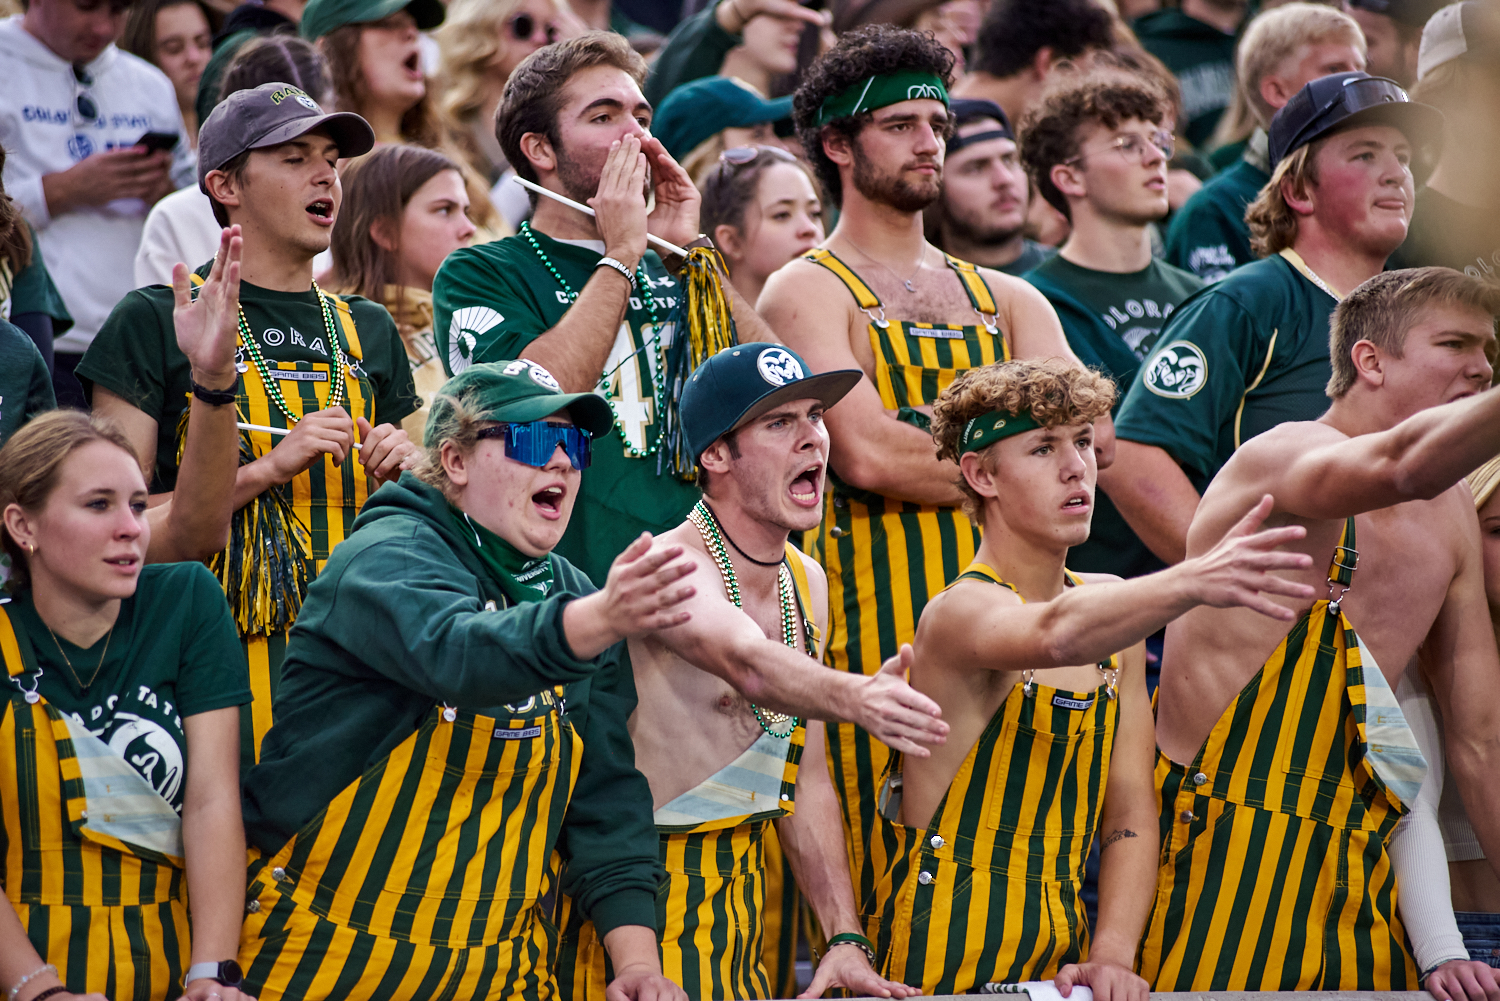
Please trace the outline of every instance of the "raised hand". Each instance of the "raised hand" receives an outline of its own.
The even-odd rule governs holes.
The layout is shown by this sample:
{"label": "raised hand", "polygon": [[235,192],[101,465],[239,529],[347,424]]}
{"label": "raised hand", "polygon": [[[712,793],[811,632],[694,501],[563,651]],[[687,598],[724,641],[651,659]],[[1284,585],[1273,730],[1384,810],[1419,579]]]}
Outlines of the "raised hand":
{"label": "raised hand", "polygon": [[795,0],[726,0],[716,8],[715,16],[722,28],[730,34],[739,34],[750,20],[761,15],[791,20],[798,20],[821,27],[831,25],[831,13],[803,6]]}
{"label": "raised hand", "polygon": [[613,257],[633,269],[645,252],[647,227],[645,187],[647,172],[647,158],[642,152],[642,140],[632,135],[612,143],[601,173],[599,185],[595,196],[587,200],[587,204],[595,210],[597,227],[605,245],[605,255]]}
{"label": "raised hand", "polygon": [[194,300],[191,289],[190,270],[183,262],[173,267],[174,310],[173,321],[177,346],[190,362],[193,381],[209,389],[218,390],[235,387],[237,379],[234,363],[238,324],[241,257],[243,242],[237,225],[222,230],[220,246],[209,275]]}
{"label": "raised hand", "polygon": [[906,998],[921,995],[920,989],[884,979],[872,968],[863,950],[852,946],[836,946],[827,950],[817,966],[815,975],[807,990],[797,997],[802,1000],[820,998],[830,989],[843,988],[853,997]]}
{"label": "raised hand", "polygon": [[943,744],[950,727],[940,718],[941,709],[936,702],[910,687],[906,679],[915,656],[910,644],[903,644],[897,655],[887,660],[876,674],[861,684],[858,703],[848,717],[892,749],[917,757],[931,756],[926,744]]}
{"label": "raised hand", "polygon": [[1297,618],[1298,612],[1270,599],[1269,594],[1301,600],[1311,599],[1317,594],[1314,587],[1277,576],[1272,571],[1303,570],[1312,567],[1312,558],[1304,553],[1277,550],[1277,546],[1303,539],[1307,529],[1296,525],[1257,531],[1273,508],[1274,499],[1268,493],[1208,552],[1181,565],[1189,572],[1193,588],[1201,603],[1222,608],[1245,607],[1275,619],[1291,622]]}
{"label": "raised hand", "polygon": [[642,142],[642,148],[651,161],[655,204],[646,224],[651,234],[679,246],[692,242],[698,236],[701,195],[688,173],[673,159],[659,140],[648,136]]}

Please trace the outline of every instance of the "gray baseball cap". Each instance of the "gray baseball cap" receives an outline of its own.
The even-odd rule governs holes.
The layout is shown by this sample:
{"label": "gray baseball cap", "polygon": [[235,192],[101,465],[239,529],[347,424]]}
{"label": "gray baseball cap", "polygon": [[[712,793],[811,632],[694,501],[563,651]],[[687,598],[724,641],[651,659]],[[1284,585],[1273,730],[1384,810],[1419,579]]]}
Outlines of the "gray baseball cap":
{"label": "gray baseball cap", "polygon": [[199,130],[198,177],[200,190],[206,193],[205,178],[210,171],[218,169],[246,150],[265,148],[287,142],[320,127],[325,127],[338,146],[340,158],[359,156],[373,148],[375,138],[371,126],[359,115],[347,112],[325,113],[313,98],[297,87],[286,83],[272,82],[231,94],[218,104]]}

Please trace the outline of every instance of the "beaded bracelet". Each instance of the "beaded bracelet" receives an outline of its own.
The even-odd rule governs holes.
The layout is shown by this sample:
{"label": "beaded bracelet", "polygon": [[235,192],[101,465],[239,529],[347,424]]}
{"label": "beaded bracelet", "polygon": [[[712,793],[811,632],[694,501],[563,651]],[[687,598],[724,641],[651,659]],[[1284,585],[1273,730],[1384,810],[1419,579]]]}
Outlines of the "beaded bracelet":
{"label": "beaded bracelet", "polygon": [[55,995],[67,992],[67,988],[61,985],[57,985],[42,992],[34,996],[30,1001],[42,1001]]}
{"label": "beaded bracelet", "polygon": [[57,971],[55,966],[49,963],[24,976],[8,990],[8,1001],[14,1001],[21,990],[27,983],[42,975],[49,973],[56,975]]}
{"label": "beaded bracelet", "polygon": [[873,968],[876,958],[872,943],[865,936],[855,933],[841,933],[828,938],[827,950],[831,950],[835,946],[843,944],[850,944],[858,946],[866,955]]}

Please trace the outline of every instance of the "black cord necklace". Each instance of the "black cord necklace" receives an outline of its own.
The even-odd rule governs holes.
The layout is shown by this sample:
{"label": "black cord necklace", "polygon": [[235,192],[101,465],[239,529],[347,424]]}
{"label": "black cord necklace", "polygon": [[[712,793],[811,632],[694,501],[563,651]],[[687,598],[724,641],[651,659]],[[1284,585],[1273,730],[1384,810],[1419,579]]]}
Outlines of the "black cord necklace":
{"label": "black cord necklace", "polygon": [[786,557],[769,562],[759,560],[751,556],[738,546],[724,528],[723,524],[711,508],[705,502],[703,506],[713,520],[715,525],[723,537],[735,551],[755,565],[766,568],[779,567]]}

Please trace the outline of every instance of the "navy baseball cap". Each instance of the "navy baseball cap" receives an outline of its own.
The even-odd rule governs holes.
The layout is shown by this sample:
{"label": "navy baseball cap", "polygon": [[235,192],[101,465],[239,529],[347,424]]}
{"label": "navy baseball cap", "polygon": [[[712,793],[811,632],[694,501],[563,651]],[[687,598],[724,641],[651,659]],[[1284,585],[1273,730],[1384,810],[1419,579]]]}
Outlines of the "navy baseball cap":
{"label": "navy baseball cap", "polygon": [[1269,162],[1273,170],[1280,161],[1297,149],[1334,132],[1364,125],[1384,124],[1399,128],[1413,148],[1413,172],[1419,183],[1435,164],[1441,148],[1443,116],[1436,108],[1411,101],[1407,93],[1395,81],[1361,72],[1347,72],[1325,76],[1309,82],[1276,113],[1269,130]]}
{"label": "navy baseball cap", "polygon": [[728,127],[745,127],[788,119],[792,116],[792,97],[767,99],[749,85],[731,77],[711,76],[698,79],[674,89],[663,100],[653,117],[651,131],[663,144],[672,158],[680,160],[707,139]]}
{"label": "navy baseball cap", "polygon": [[373,148],[375,138],[371,126],[359,115],[348,112],[325,113],[312,97],[299,88],[287,83],[272,82],[230,94],[216,106],[200,129],[197,170],[200,189],[206,193],[205,178],[208,173],[220,168],[243,152],[288,142],[319,127],[326,127],[337,146],[340,158],[359,156]]}
{"label": "navy baseball cap", "polygon": [[690,377],[680,396],[679,410],[682,426],[694,461],[722,435],[787,401],[814,398],[831,408],[864,376],[860,369],[836,370],[815,375],[801,357],[785,346],[761,342],[726,347],[703,363]]}
{"label": "navy baseball cap", "polygon": [[947,152],[955,152],[967,145],[995,138],[1015,139],[1014,130],[1007,115],[998,103],[987,99],[967,98],[951,98],[950,103],[950,118],[955,122],[955,129],[988,119],[998,122],[1000,128],[961,138],[956,133],[947,142]]}

